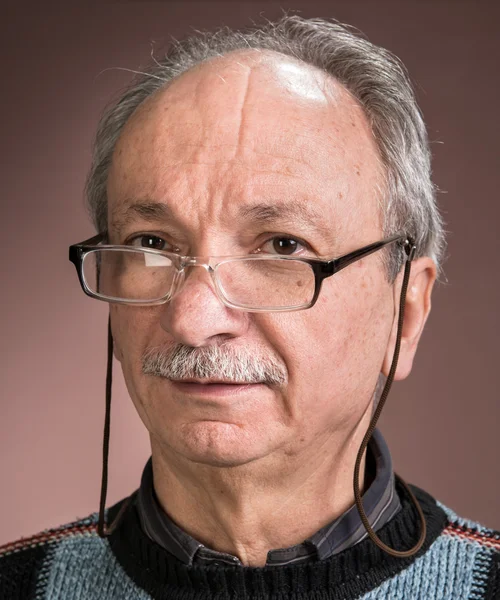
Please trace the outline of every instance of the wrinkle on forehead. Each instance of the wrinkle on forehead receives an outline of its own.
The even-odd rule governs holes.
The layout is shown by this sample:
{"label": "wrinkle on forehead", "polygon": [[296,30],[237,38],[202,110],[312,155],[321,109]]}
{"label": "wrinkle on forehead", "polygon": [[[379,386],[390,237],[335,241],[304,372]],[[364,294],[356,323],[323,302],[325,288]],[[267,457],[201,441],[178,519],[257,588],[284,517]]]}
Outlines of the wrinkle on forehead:
{"label": "wrinkle on forehead", "polygon": [[355,108],[360,108],[357,102],[337,80],[313,66],[274,51],[261,51],[253,49],[232,52],[196,65],[172,80],[141,104],[126,124],[125,129],[135,121],[147,117],[157,103],[169,102],[169,111],[175,107],[185,109],[195,109],[201,105],[214,109],[209,111],[214,118],[221,107],[221,98],[225,96],[232,99],[230,105],[223,106],[225,111],[243,110],[246,104],[254,105],[264,90],[274,89],[283,101],[283,95],[291,102],[297,102],[304,106],[313,105],[326,107],[348,97]]}

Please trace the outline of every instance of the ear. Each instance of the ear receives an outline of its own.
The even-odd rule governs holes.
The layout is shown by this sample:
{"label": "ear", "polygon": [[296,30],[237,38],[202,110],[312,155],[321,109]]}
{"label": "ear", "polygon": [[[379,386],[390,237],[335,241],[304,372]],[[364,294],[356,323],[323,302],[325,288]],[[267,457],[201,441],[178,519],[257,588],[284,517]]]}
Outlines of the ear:
{"label": "ear", "polygon": [[[428,257],[422,257],[412,261],[409,283],[406,296],[400,352],[394,380],[401,380],[406,378],[411,372],[413,361],[422,332],[431,308],[431,294],[436,277],[437,271],[434,261]],[[393,287],[394,291],[394,300],[396,309],[388,345],[381,370],[384,375],[388,377],[393,358],[397,332],[401,288],[403,279],[403,270],[399,275]]]}

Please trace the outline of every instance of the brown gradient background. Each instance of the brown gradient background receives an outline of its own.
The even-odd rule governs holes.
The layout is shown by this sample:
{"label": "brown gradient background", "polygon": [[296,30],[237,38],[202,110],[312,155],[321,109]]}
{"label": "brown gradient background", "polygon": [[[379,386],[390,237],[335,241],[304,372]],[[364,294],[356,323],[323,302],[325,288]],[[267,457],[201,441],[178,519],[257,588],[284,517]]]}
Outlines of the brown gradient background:
{"label": "brown gradient background", "polygon": [[[221,24],[243,26],[263,12],[270,19],[280,14],[280,7],[302,10],[301,15],[331,17],[356,25],[374,42],[389,48],[404,60],[415,83],[433,145],[435,182],[443,192],[438,197],[450,233],[445,283],[435,290],[433,309],[410,379],[394,385],[382,423],[398,471],[462,514],[500,529],[498,354],[500,282],[498,253],[499,193],[499,6],[498,2],[434,1],[290,1],[284,2],[136,2],[60,7],[25,5],[1,9],[1,215],[2,322],[1,337],[2,391],[0,405],[0,543],[66,522],[98,510],[103,422],[107,305],[84,297],[67,256],[68,245],[82,240],[94,233],[83,208],[83,185],[89,163],[91,139],[102,107],[130,80],[130,74],[110,67],[136,68],[148,60],[152,45],[158,55],[170,36],[182,37],[191,27],[209,29]],[[136,488],[149,451],[149,440],[115,367],[112,414],[109,505]]]}

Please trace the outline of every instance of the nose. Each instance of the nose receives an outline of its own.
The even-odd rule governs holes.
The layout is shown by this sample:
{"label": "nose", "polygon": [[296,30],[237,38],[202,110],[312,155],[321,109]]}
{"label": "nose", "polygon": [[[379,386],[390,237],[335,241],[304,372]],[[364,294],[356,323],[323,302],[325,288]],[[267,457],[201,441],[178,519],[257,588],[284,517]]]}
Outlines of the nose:
{"label": "nose", "polygon": [[224,305],[217,295],[212,278],[205,265],[191,265],[186,267],[172,297],[162,308],[160,322],[162,327],[176,342],[195,347],[199,347],[212,343],[214,338],[231,338],[244,334],[248,327],[249,314],[243,311],[231,308]]}

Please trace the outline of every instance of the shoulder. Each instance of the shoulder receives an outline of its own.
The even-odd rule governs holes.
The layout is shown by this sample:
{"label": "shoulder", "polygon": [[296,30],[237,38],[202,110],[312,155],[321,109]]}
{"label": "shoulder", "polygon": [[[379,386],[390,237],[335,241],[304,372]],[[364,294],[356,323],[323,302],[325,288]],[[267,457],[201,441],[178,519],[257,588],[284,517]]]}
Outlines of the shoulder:
{"label": "shoulder", "polygon": [[[455,511],[438,500],[432,495],[415,485],[409,484],[411,489],[423,510],[427,521],[438,513],[443,516],[439,518],[440,524],[440,533],[437,539],[442,538],[463,544],[473,546],[477,549],[481,549],[496,554],[500,553],[500,532],[486,526],[476,521],[459,516]],[[400,496],[402,489],[396,480],[396,488]]]}
{"label": "shoulder", "polygon": [[28,537],[24,537],[4,545],[0,546],[0,559],[16,554],[59,543],[65,539],[92,536],[97,534],[97,512],[86,517],[54,528],[48,529]]}
{"label": "shoulder", "polygon": [[[442,503],[433,499],[434,506],[444,515],[444,522],[440,533],[429,547],[406,571],[402,578],[417,578],[418,574],[426,573],[426,579],[429,593],[425,598],[476,598],[480,600],[500,600],[500,532],[487,527],[476,521],[459,516],[453,510]],[[415,486],[411,486],[418,499],[426,502],[430,496]],[[427,517],[426,504],[421,504]]]}
{"label": "shoulder", "polygon": [[443,535],[451,538],[461,543],[483,549],[494,554],[500,554],[500,532],[485,526],[478,522],[465,518],[459,516],[450,508],[438,501],[435,503],[444,511],[447,516],[447,524],[443,531]]}
{"label": "shoulder", "polygon": [[[0,547],[0,600],[34,600],[40,598],[62,599],[67,600],[73,599],[100,600],[104,598],[111,600],[133,599],[148,600],[150,596],[142,592],[123,571],[116,559],[110,545],[109,538],[102,539],[97,533],[98,513],[93,513],[86,517],[7,544]],[[105,510],[106,522],[112,522],[113,516],[120,512],[126,498]]]}
{"label": "shoulder", "polygon": [[35,598],[46,584],[54,565],[71,562],[71,555],[81,558],[83,547],[89,556],[97,557],[106,543],[97,535],[97,526],[98,516],[96,512],[86,517],[54,528],[48,529],[34,535],[17,540],[0,546],[0,596],[3,600]]}
{"label": "shoulder", "polygon": [[436,511],[439,511],[443,516],[440,534],[435,540],[435,544],[438,540],[441,544],[456,546],[463,548],[469,548],[468,552],[484,552],[493,557],[500,555],[500,532],[486,526],[477,521],[459,516],[455,511],[438,500],[420,488],[414,485],[410,485],[424,512],[426,519]]}

